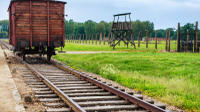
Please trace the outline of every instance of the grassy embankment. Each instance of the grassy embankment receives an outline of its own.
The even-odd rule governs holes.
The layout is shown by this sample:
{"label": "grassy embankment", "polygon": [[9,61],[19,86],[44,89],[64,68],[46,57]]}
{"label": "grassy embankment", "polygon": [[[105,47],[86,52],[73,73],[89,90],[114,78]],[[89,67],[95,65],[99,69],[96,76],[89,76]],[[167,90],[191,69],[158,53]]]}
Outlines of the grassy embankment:
{"label": "grassy embankment", "polygon": [[[141,90],[145,94],[153,97],[169,104],[185,109],[189,111],[200,111],[200,58],[199,54],[185,53],[161,53],[151,49],[147,50],[143,49],[135,50],[123,48],[119,48],[116,50],[123,51],[131,51],[127,53],[120,53],[94,54],[59,54],[53,58],[55,58],[67,64],[67,65],[77,69],[80,69],[98,74],[104,77],[115,81],[123,85],[136,90]],[[113,49],[105,46],[98,47],[98,46],[87,45],[68,44],[65,50],[74,51],[100,51],[104,50],[108,51]],[[141,51],[150,51],[148,52],[139,52]]]}

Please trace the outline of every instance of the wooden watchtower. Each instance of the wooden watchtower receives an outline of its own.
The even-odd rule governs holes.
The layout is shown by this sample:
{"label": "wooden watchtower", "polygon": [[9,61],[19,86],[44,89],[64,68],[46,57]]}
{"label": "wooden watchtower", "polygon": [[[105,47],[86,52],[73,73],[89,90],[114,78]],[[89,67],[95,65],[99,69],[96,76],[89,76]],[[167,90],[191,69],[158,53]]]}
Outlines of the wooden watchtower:
{"label": "wooden watchtower", "polygon": [[[113,47],[114,50],[115,48],[118,44],[120,44],[121,41],[123,41],[126,46],[127,44],[127,49],[129,45],[129,42],[133,47],[133,44],[135,48],[135,45],[133,37],[133,31],[132,26],[131,15],[130,17],[131,13],[122,13],[124,14],[120,14],[114,15],[114,20],[112,26],[111,34],[110,39],[110,46]],[[124,17],[124,21],[120,22],[119,20],[122,19],[119,17]],[[128,15],[128,19],[127,21],[127,17]]]}

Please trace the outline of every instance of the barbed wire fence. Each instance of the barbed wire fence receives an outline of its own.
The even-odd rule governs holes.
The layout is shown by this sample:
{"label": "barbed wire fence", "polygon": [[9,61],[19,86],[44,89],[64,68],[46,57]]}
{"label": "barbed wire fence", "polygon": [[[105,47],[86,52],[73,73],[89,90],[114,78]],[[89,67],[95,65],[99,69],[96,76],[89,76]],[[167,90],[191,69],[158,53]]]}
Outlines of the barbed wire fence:
{"label": "barbed wire fence", "polygon": [[[173,35],[171,30],[166,30],[165,32],[165,36],[163,37],[158,37],[157,34],[157,29],[154,33],[147,31],[145,31],[145,34],[142,34],[141,31],[134,35],[132,38],[136,45],[136,49],[151,49],[160,50],[168,52],[199,52],[200,42],[199,37],[200,39],[200,34],[198,26],[198,22],[196,22],[195,25],[195,30],[196,31],[192,32],[188,30],[185,34],[185,32],[181,31],[180,27],[181,27],[179,22],[177,30],[174,30],[174,34]],[[103,44],[103,46],[111,46],[111,42],[110,37],[111,37],[111,33],[96,33],[94,34],[74,34],[66,35],[66,42],[69,43],[87,45],[98,45],[100,48]],[[118,47],[126,47],[126,45],[122,43],[118,43]]]}

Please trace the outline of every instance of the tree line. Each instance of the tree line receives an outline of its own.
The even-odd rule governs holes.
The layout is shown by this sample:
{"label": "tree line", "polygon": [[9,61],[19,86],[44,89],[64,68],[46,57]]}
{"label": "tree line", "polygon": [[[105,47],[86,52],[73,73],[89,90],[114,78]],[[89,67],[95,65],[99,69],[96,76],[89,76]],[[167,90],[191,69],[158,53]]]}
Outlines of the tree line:
{"label": "tree line", "polygon": [[9,32],[8,28],[9,30],[8,24],[9,26],[9,21],[7,20],[4,20],[0,21],[0,38],[8,38],[8,30]]}
{"label": "tree line", "polygon": [[[107,37],[111,31],[112,26],[112,22],[104,22],[106,21],[97,22],[90,20],[80,23],[82,22],[76,22],[71,19],[65,21],[65,31],[66,35],[83,34],[88,34],[105,33]],[[136,39],[140,31],[140,36],[143,37],[144,37],[148,34],[149,37],[155,37],[155,33],[156,31],[157,37],[161,38],[165,38],[167,30],[168,31],[170,31],[170,37],[173,37],[173,39],[176,39],[177,35],[177,30],[173,29],[174,28],[160,29],[155,31],[154,25],[154,23],[149,21],[143,21],[137,20],[132,22],[132,25],[135,39]],[[195,24],[189,23],[188,23],[183,26],[181,26],[181,36],[185,39],[187,35],[187,31],[193,38],[193,34],[195,33]],[[0,38],[8,38],[8,33],[9,29],[8,24],[9,26],[9,21],[7,20],[1,20],[0,23]]]}
{"label": "tree line", "polygon": [[[98,23],[91,20],[89,20],[83,23],[76,22],[71,19],[71,20],[66,21],[65,24],[65,28],[66,26],[65,30],[67,31],[65,31],[67,35],[76,34],[89,34],[102,33],[106,33],[106,35],[110,35],[109,34],[111,31],[112,26],[112,22],[108,22],[102,21]],[[133,28],[133,32],[136,32],[135,35],[140,31],[144,31],[147,30],[151,32],[155,31],[154,30],[154,24],[152,22],[148,21],[142,21],[136,20],[138,21],[133,21],[132,24]]]}

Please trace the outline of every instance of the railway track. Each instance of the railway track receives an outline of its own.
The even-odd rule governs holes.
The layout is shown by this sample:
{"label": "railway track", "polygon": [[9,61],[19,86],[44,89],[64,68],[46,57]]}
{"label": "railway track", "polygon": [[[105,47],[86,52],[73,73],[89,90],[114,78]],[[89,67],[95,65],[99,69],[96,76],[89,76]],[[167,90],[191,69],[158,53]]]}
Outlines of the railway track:
{"label": "railway track", "polygon": [[35,96],[39,101],[43,102],[47,112],[66,112],[70,111],[81,112],[131,112],[145,112],[149,111],[154,112],[166,112],[165,108],[155,104],[153,101],[146,101],[139,95],[127,92],[123,89],[117,88],[119,87],[114,87],[110,84],[109,84],[87,74],[79,72],[59,63],[53,60],[51,64],[42,58],[36,57],[28,57],[26,61],[22,61],[19,57],[18,59],[26,66],[22,66],[18,69],[23,73],[22,75],[26,82],[35,92]]}

